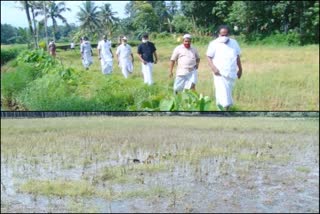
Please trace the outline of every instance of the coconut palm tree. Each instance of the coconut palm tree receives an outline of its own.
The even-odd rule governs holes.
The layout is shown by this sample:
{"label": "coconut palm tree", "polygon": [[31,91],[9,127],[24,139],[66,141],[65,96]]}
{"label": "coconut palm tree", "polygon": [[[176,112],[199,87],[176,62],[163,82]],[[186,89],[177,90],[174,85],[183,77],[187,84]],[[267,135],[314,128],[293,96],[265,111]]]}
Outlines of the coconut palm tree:
{"label": "coconut palm tree", "polygon": [[65,2],[61,2],[57,3],[54,1],[50,1],[48,4],[47,17],[48,18],[52,20],[53,28],[53,32],[52,30],[53,36],[53,38],[56,39],[56,38],[57,20],[59,19],[64,23],[67,25],[68,25],[68,23],[65,17],[60,14],[67,11],[71,11],[71,9],[67,7],[66,8]]}
{"label": "coconut palm tree", "polygon": [[86,2],[82,4],[82,7],[80,7],[80,11],[77,13],[77,17],[80,22],[80,28],[85,31],[89,31],[92,35],[96,35],[96,32],[99,32],[102,26],[101,20],[99,17],[99,15],[98,6],[95,6],[94,2],[90,1],[86,1]]}
{"label": "coconut palm tree", "polygon": [[32,25],[32,21],[30,13],[30,10],[32,6],[30,3],[32,1],[18,1],[22,7],[19,7],[19,8],[24,10],[26,14],[29,28],[31,34],[34,40],[35,46],[36,48],[37,46],[37,40],[35,34],[35,30]]}
{"label": "coconut palm tree", "polygon": [[104,31],[106,28],[108,32],[110,35],[114,26],[119,20],[120,19],[114,16],[118,13],[116,12],[112,12],[111,5],[108,3],[107,3],[100,7],[99,17],[101,21],[102,26],[103,28],[101,33],[104,33]]}

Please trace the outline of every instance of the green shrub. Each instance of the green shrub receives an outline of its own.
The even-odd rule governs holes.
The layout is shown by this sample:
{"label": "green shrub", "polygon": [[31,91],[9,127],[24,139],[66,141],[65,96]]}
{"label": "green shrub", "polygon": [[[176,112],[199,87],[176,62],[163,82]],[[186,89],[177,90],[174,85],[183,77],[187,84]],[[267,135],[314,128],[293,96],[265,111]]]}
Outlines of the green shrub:
{"label": "green shrub", "polygon": [[1,65],[3,65],[9,61],[17,57],[19,53],[22,50],[19,48],[1,48]]}
{"label": "green shrub", "polygon": [[172,95],[161,100],[160,105],[160,107],[159,107],[161,111],[207,111],[212,110],[212,100],[207,96],[203,96],[201,93],[200,95],[196,92],[195,91],[187,90],[176,95]]}
{"label": "green shrub", "polygon": [[43,40],[38,43],[40,44],[38,44],[41,49],[46,50],[46,41],[43,41]]}
{"label": "green shrub", "polygon": [[24,90],[29,83],[35,79],[36,74],[34,68],[30,65],[24,64],[20,64],[14,71],[10,72],[6,72],[2,73],[1,78],[1,100],[5,106],[14,101],[16,96],[22,91]]}

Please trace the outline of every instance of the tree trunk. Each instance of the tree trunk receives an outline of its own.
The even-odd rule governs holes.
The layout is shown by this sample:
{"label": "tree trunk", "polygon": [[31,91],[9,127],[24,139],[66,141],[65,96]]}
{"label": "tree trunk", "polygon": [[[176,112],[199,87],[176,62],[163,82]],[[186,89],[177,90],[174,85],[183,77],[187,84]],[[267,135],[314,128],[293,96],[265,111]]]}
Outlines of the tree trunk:
{"label": "tree trunk", "polygon": [[172,32],[172,23],[169,18],[167,18],[170,32],[171,35]]}
{"label": "tree trunk", "polygon": [[53,39],[55,42],[56,38],[56,28],[57,24],[54,18],[52,17],[51,16],[53,25],[52,28],[52,33]]}
{"label": "tree trunk", "polygon": [[36,41],[35,46],[37,49],[39,48],[38,43],[38,31],[36,25],[36,21],[34,13],[34,9],[32,6],[31,9],[33,19],[34,31],[35,43]]}
{"label": "tree trunk", "polygon": [[25,9],[28,22],[30,32],[33,38],[35,43],[35,48],[36,46],[36,39],[34,35],[34,31],[32,25],[32,23],[29,11],[29,6],[28,1],[23,1],[24,5],[24,9]]}
{"label": "tree trunk", "polygon": [[44,17],[45,21],[45,24],[44,22],[45,27],[44,25],[45,29],[46,43],[46,47],[47,51],[49,51],[48,42],[48,38],[47,23],[47,19],[46,6],[44,1],[43,3],[44,15],[45,19]]}

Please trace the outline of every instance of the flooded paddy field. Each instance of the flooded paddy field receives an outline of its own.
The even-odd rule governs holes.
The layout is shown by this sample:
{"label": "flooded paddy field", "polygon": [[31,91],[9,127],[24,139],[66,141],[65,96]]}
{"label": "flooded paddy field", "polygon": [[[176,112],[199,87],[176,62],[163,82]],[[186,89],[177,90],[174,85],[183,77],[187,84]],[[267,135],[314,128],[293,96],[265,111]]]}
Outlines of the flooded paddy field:
{"label": "flooded paddy field", "polygon": [[210,118],[186,117],[82,117],[78,118],[12,119],[1,119],[1,212],[170,212],[319,212],[319,119],[267,118],[260,117],[252,118],[214,117]]}

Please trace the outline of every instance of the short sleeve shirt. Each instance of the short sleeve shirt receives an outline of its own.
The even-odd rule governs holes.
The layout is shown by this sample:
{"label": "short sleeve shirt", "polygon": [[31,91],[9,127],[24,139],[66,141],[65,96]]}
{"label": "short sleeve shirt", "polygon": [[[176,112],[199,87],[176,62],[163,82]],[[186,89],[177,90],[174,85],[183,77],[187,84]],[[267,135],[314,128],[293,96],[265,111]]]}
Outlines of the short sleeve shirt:
{"label": "short sleeve shirt", "polygon": [[99,42],[97,48],[98,49],[100,50],[100,54],[102,59],[105,60],[112,60],[112,56],[111,51],[110,52],[112,46],[111,46],[112,44],[110,40],[103,40]]}
{"label": "short sleeve shirt", "polygon": [[127,45],[121,44],[122,45],[118,46],[116,53],[119,57],[119,59],[128,59],[130,56],[132,52],[131,53],[131,49],[130,45],[126,44]]}
{"label": "short sleeve shirt", "polygon": [[174,50],[172,55],[170,59],[172,61],[177,61],[178,65],[177,68],[177,72],[176,72],[178,76],[185,75],[191,72],[195,69],[197,59],[201,59],[200,58],[198,51],[195,48],[191,46],[190,48],[185,48],[183,44],[178,46],[174,49]]}
{"label": "short sleeve shirt", "polygon": [[92,50],[91,45],[89,41],[86,41],[82,43],[80,47],[81,53],[87,54],[91,53]]}
{"label": "short sleeve shirt", "polygon": [[212,58],[213,63],[217,68],[223,77],[224,76],[229,77],[234,79],[238,78],[236,73],[238,68],[237,67],[237,58],[241,53],[240,47],[239,46],[236,40],[230,38],[228,43],[221,43],[216,40],[214,40],[209,44],[206,55]]}
{"label": "short sleeve shirt", "polygon": [[145,62],[149,62],[153,63],[154,62],[153,55],[156,50],[154,43],[147,41],[149,42],[143,43],[141,43],[138,47],[138,54],[140,54],[142,56],[143,60],[147,61]]}

